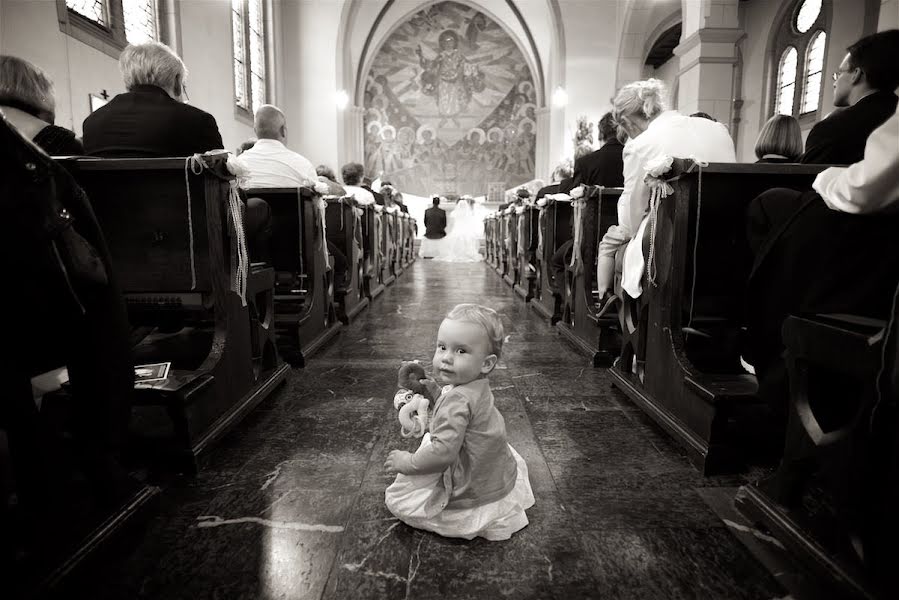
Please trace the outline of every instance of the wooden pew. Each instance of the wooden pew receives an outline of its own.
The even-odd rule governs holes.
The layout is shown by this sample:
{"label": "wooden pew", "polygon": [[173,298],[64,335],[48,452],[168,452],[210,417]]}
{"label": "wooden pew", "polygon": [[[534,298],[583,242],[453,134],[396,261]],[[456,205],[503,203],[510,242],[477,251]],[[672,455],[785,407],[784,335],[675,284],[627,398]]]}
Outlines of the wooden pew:
{"label": "wooden pew", "polygon": [[573,269],[569,260],[566,266],[561,315],[561,320],[557,323],[560,333],[582,352],[591,358],[593,366],[611,366],[612,361],[620,352],[620,336],[618,330],[617,314],[608,314],[597,319],[596,274],[599,241],[610,226],[618,224],[617,204],[623,188],[590,187],[586,188],[582,203],[576,203],[573,218],[579,225],[578,244],[580,251]]}
{"label": "wooden pew", "polygon": [[507,214],[503,211],[497,215],[497,238],[496,242],[497,248],[497,263],[495,267],[498,274],[502,277],[507,271],[508,258],[506,250],[507,240],[507,234],[509,218]]}
{"label": "wooden pew", "polygon": [[844,315],[823,315],[788,318],[783,327],[792,398],[784,459],[773,475],[739,489],[735,503],[739,511],[757,526],[772,533],[799,561],[813,579],[823,581],[833,597],[860,598],[893,598],[899,581],[895,567],[895,544],[899,529],[896,504],[899,499],[899,413],[897,409],[899,373],[897,342],[899,335],[899,305],[894,303],[893,323]]}
{"label": "wooden pew", "polygon": [[518,267],[519,263],[518,246],[518,239],[519,231],[518,226],[520,214],[513,207],[513,211],[507,217],[507,223],[506,225],[507,235],[505,247],[506,263],[506,267],[503,276],[504,281],[514,289],[515,286],[518,282]]}
{"label": "wooden pew", "polygon": [[375,205],[366,205],[361,207],[363,211],[362,220],[363,252],[364,267],[363,280],[363,287],[365,295],[372,300],[383,292],[385,288],[383,281],[383,262],[381,256],[381,219],[375,208]]}
{"label": "wooden pew", "polygon": [[485,217],[484,221],[485,239],[485,262],[495,268],[496,264],[496,254],[495,250],[496,230],[497,217],[492,213]]}
{"label": "wooden pew", "polygon": [[399,277],[404,271],[402,256],[401,252],[402,248],[403,224],[402,213],[397,207],[394,211],[385,211],[388,221],[388,246],[391,271],[395,277]]}
{"label": "wooden pew", "polygon": [[315,206],[322,199],[309,188],[261,188],[246,190],[246,196],[263,199],[270,205],[272,216],[272,232],[271,247],[272,265],[276,273],[275,322],[277,329],[279,350],[294,367],[304,367],[308,358],[324,346],[340,329],[334,299],[332,261],[327,254],[320,207]]}
{"label": "wooden pew", "polygon": [[[643,294],[636,300],[625,297],[621,313],[622,351],[611,371],[614,383],[686,448],[690,457],[705,474],[739,469],[751,451],[735,441],[741,429],[770,426],[765,420],[765,409],[756,397],[757,381],[740,367],[740,341],[745,288],[753,259],[746,238],[746,209],[759,193],[774,187],[808,189],[823,165],[713,164],[700,168],[689,161],[676,161],[670,175],[674,193],[659,203],[654,254],[657,285],[650,284],[644,275]],[[644,255],[648,255],[649,234],[644,240]]]}
{"label": "wooden pew", "polygon": [[396,280],[395,266],[395,262],[393,257],[391,244],[393,233],[394,218],[392,214],[384,209],[382,206],[374,205],[376,223],[379,234],[380,261],[381,271],[380,275],[381,279],[381,283],[385,286],[391,285]]}
{"label": "wooden pew", "polygon": [[[71,159],[62,162],[88,194],[98,221],[106,237],[114,267],[119,277],[133,327],[164,325],[177,334],[152,333],[134,348],[137,364],[171,362],[171,368],[163,381],[136,383],[135,405],[164,407],[171,424],[172,435],[158,436],[158,423],[139,409],[132,416],[132,426],[139,440],[167,453],[171,449],[178,466],[188,471],[196,470],[196,457],[241,419],[284,379],[289,368],[280,361],[275,342],[273,300],[274,270],[267,266],[250,267],[248,258],[241,272],[238,244],[246,244],[229,208],[232,199],[242,221],[243,204],[231,195],[231,182],[222,159],[207,159],[209,167],[186,166],[185,159]],[[246,276],[245,304],[240,297],[239,275]]]}
{"label": "wooden pew", "polygon": [[414,248],[414,242],[416,234],[417,226],[415,219],[405,212],[401,216],[403,225],[403,229],[402,251],[402,262],[404,269],[409,267],[415,259]]}
{"label": "wooden pew", "polygon": [[340,286],[335,285],[334,292],[338,318],[345,326],[370,303],[363,289],[363,274],[364,264],[362,246],[362,211],[356,207],[356,203],[352,196],[339,198],[335,197],[326,198],[326,238],[343,253],[347,261],[347,272]]}
{"label": "wooden pew", "polygon": [[537,301],[530,302],[530,306],[539,314],[554,325],[561,319],[561,296],[554,295],[550,286],[551,278],[551,259],[556,250],[563,244],[571,238],[573,212],[569,201],[547,199],[547,204],[540,209],[539,227],[542,232],[542,249],[539,253],[539,283],[538,292],[535,297]]}
{"label": "wooden pew", "polygon": [[516,282],[512,289],[527,302],[534,298],[537,278],[537,273],[535,256],[537,248],[539,231],[539,208],[534,205],[525,205],[523,213],[518,216],[518,237],[517,250],[518,258],[517,263]]}

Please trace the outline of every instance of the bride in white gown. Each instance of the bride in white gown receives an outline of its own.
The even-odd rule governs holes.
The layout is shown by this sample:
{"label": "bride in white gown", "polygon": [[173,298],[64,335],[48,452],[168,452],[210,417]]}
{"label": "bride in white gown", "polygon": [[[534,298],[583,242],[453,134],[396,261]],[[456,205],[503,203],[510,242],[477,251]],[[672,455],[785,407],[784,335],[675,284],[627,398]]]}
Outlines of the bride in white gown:
{"label": "bride in white gown", "polygon": [[439,253],[433,260],[449,262],[478,262],[483,260],[482,255],[478,252],[483,225],[473,212],[473,199],[464,197],[459,199],[454,209],[448,216],[448,232],[441,245]]}

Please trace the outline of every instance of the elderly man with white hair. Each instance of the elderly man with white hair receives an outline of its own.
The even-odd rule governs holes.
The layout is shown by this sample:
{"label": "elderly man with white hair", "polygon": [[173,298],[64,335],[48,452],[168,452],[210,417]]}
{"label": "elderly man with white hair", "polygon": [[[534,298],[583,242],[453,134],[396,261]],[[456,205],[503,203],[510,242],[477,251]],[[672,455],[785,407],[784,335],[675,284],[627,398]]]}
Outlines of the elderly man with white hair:
{"label": "elderly man with white hair", "polygon": [[184,63],[167,45],[156,42],[127,46],[120,55],[119,64],[127,91],[114,97],[110,102],[87,117],[83,125],[83,141],[86,154],[107,157],[145,157],[186,156],[224,147],[214,116],[184,102],[186,96],[185,83],[188,73]]}
{"label": "elderly man with white hair", "polygon": [[239,180],[242,188],[289,188],[303,186],[312,187],[318,179],[315,167],[308,159],[286,147],[284,143],[287,135],[287,127],[285,115],[278,107],[266,103],[257,109],[254,121],[254,129],[258,139],[254,146],[241,154],[236,161],[244,166],[248,174]]}

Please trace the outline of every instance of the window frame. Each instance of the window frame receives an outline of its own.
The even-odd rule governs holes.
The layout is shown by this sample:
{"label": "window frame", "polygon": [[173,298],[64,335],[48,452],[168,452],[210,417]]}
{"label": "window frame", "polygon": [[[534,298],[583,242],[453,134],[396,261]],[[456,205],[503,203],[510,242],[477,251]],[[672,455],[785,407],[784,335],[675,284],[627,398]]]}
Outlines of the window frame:
{"label": "window frame", "polygon": [[[232,82],[232,102],[235,117],[244,122],[252,125],[254,118],[252,84],[252,56],[250,39],[251,33],[249,10],[249,0],[239,0],[242,4],[242,29],[244,38],[242,75],[244,80],[248,107],[244,107],[239,104],[236,92],[237,84],[234,74],[234,68],[236,59],[233,23],[229,22],[231,34],[231,62]],[[263,60],[264,64],[263,95],[263,104],[269,102],[271,98],[271,79],[270,75],[272,63],[270,48],[270,38],[271,34],[269,24],[272,9],[268,0],[259,0],[261,12]],[[229,19],[233,19],[233,8],[229,0]]]}
{"label": "window frame", "polygon": [[[118,60],[121,51],[128,45],[125,28],[124,8],[122,0],[102,0],[106,7],[109,24],[103,25],[67,7],[66,0],[56,0],[59,26],[62,32]],[[165,23],[162,17],[164,0],[154,0],[157,37],[159,41],[165,43],[169,36]]]}
{"label": "window frame", "polygon": [[[819,120],[821,114],[826,83],[825,75],[827,64],[827,58],[832,37],[831,31],[832,0],[822,0],[821,10],[816,19],[805,33],[800,33],[796,26],[797,17],[804,0],[792,0],[782,13],[779,23],[775,25],[773,41],[769,50],[770,72],[767,116],[778,114],[778,94],[780,87],[780,60],[790,45],[797,50],[797,64],[792,116],[796,118],[803,127]],[[802,109],[806,93],[808,74],[808,59],[811,45],[818,33],[823,31],[825,35],[824,55],[817,106],[815,110],[803,113]]]}

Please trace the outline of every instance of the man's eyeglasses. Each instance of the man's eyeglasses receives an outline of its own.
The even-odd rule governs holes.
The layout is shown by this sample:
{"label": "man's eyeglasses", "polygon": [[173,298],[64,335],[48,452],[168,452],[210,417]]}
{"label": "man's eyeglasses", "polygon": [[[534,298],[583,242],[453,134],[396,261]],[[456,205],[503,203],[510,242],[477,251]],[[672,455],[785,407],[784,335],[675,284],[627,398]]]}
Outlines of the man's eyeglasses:
{"label": "man's eyeglasses", "polygon": [[842,74],[855,70],[850,68],[851,69],[839,69],[839,70],[832,73],[832,76],[833,82],[836,82]]}

